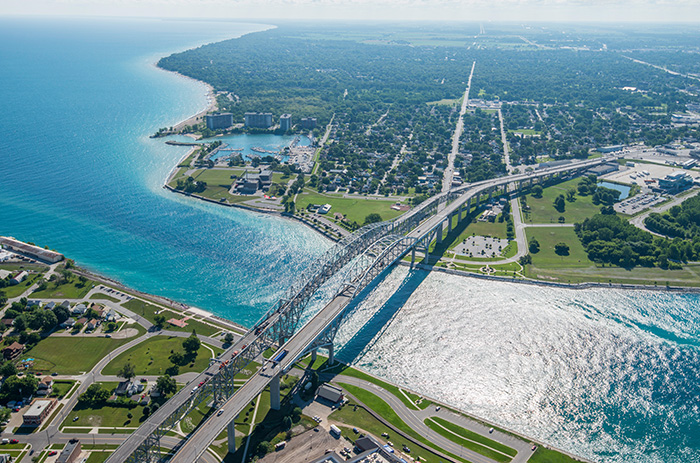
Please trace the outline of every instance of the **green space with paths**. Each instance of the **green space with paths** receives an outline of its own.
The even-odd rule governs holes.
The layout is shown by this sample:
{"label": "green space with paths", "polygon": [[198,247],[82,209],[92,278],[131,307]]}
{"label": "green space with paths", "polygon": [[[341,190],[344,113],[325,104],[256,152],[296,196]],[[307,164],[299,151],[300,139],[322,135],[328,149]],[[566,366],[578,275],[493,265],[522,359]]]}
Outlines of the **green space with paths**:
{"label": "green space with paths", "polygon": [[523,209],[523,221],[526,223],[543,224],[550,223],[554,224],[559,223],[559,216],[565,217],[565,223],[573,223],[580,222],[589,217],[599,212],[602,205],[598,206],[593,204],[591,195],[583,196],[576,194],[574,202],[565,201],[565,211],[561,213],[554,208],[554,200],[560,195],[566,196],[568,190],[575,190],[582,178],[579,177],[551,186],[544,188],[543,193],[541,198],[536,198],[529,194],[527,195],[526,200],[529,209]]}
{"label": "green space with paths", "polygon": [[[136,375],[162,375],[174,365],[169,358],[173,351],[183,353],[182,341],[188,338],[178,337],[155,336],[144,341],[117,356],[103,369],[103,374],[110,375],[116,375],[122,366],[128,362],[134,364]],[[212,356],[208,348],[202,345],[194,358],[185,357],[179,368],[179,374],[195,371],[200,372],[206,369]],[[210,346],[216,355],[220,354],[223,350]]]}
{"label": "green space with paths", "polygon": [[[135,338],[119,339],[112,339],[101,337],[71,336],[51,336],[44,339],[31,349],[22,355],[21,359],[34,358],[34,366],[31,370],[48,374],[55,372],[65,375],[73,375],[89,371],[96,365],[98,361],[108,355],[111,351]],[[136,325],[140,335],[146,330]]]}
{"label": "green space with paths", "polygon": [[[161,311],[166,318],[166,320],[172,318],[179,319],[184,318],[182,314],[174,312],[168,309],[163,309],[147,302],[134,298],[123,304],[124,307],[143,317],[152,323],[156,323],[154,317],[157,312]],[[164,329],[175,331],[191,332],[194,329],[198,335],[210,336],[222,330],[220,328],[209,325],[193,319],[186,320],[187,326],[183,328],[170,324],[166,322]]]}
{"label": "green space with paths", "polygon": [[395,204],[397,200],[389,198],[383,199],[356,198],[358,197],[344,198],[339,195],[326,194],[322,194],[306,189],[297,197],[296,206],[296,210],[305,209],[310,204],[316,204],[318,205],[329,204],[333,207],[327,215],[329,219],[333,217],[335,213],[340,213],[346,216],[346,220],[350,222],[354,221],[361,225],[364,224],[366,216],[372,213],[377,213],[381,216],[382,220],[389,220],[399,216],[403,213],[390,208]]}

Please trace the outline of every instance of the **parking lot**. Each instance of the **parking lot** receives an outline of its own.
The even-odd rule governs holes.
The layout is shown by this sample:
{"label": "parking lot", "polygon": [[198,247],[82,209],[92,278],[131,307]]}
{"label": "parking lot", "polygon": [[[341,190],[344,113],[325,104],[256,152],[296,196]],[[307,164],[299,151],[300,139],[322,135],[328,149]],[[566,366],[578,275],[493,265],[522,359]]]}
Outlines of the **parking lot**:
{"label": "parking lot", "polygon": [[616,212],[629,215],[633,215],[667,200],[667,196],[656,194],[641,194],[627,199],[614,205],[614,208]]}

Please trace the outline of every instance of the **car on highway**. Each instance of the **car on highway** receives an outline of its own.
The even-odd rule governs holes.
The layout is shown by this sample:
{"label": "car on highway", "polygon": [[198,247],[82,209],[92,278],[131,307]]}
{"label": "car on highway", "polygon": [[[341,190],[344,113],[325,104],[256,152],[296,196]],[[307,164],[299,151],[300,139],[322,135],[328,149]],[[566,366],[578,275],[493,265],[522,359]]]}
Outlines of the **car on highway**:
{"label": "car on highway", "polygon": [[224,410],[223,408],[221,409],[217,412],[217,416],[219,416],[223,414]]}
{"label": "car on highway", "polygon": [[16,444],[20,442],[16,439],[11,439],[10,442],[10,444]]}

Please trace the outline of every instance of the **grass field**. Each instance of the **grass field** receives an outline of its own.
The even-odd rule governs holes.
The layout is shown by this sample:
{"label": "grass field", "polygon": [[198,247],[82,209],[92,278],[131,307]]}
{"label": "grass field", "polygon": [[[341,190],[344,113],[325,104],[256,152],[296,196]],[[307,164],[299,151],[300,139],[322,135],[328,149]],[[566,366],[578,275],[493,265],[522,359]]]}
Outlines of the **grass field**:
{"label": "grass field", "polygon": [[[84,372],[90,371],[98,361],[110,352],[133,338],[123,339],[115,339],[91,337],[65,337],[51,336],[41,341],[34,347],[23,354],[21,358],[35,358],[33,371],[48,373],[57,372],[61,374],[75,375]],[[140,328],[140,333],[145,332]]]}
{"label": "grass field", "polygon": [[463,428],[450,422],[438,417],[434,417],[425,419],[425,424],[439,434],[448,439],[456,443],[494,460],[505,463],[510,461],[518,452],[511,448],[482,435],[476,433]]}
{"label": "grass field", "polygon": [[[84,404],[78,403],[68,415],[60,427],[69,426],[117,427],[138,427],[145,419],[143,412],[144,407],[139,405],[131,408],[112,406],[108,404],[91,407]],[[114,383],[100,383],[109,389],[113,389]],[[127,417],[130,412],[132,414],[132,418]],[[73,421],[76,416],[77,420]]]}
{"label": "grass field", "polygon": [[[107,375],[116,375],[119,370],[125,363],[130,362],[135,366],[136,375],[162,375],[172,364],[169,359],[172,350],[184,353],[181,342],[186,338],[175,337],[155,336],[135,346],[119,355],[104,368],[103,373]],[[179,374],[194,371],[203,371],[208,365],[212,354],[206,347],[201,346],[194,361],[179,367]],[[221,353],[220,349],[212,348],[216,354]]]}
{"label": "grass field", "polygon": [[542,447],[538,447],[534,454],[530,458],[527,463],[574,463],[580,461],[559,452],[550,449],[546,449]]}
{"label": "grass field", "polygon": [[83,286],[80,282],[75,276],[71,282],[60,285],[57,287],[49,281],[47,290],[33,292],[30,297],[35,298],[57,298],[76,299],[83,298],[96,284],[93,280],[88,280]]}
{"label": "grass field", "polygon": [[120,300],[111,296],[102,293],[96,292],[91,295],[89,299],[94,300],[105,300],[117,303],[121,301]]}
{"label": "grass field", "polygon": [[[134,298],[123,304],[124,307],[142,316],[154,324],[154,317],[156,312],[163,310],[158,307],[138,299]],[[194,320],[188,320],[186,328],[182,328],[172,325],[166,323],[165,329],[176,331],[190,332],[194,329],[199,334],[209,336],[221,330],[220,329],[204,323]],[[183,316],[169,310],[164,310],[163,314],[167,319],[174,318],[179,319]]]}
{"label": "grass field", "polygon": [[[649,285],[662,287],[667,285],[674,286],[700,286],[700,281],[697,276],[700,269],[700,264],[692,264],[686,265],[680,270],[665,270],[658,268],[635,267],[631,270],[610,266],[603,266],[589,260],[577,236],[571,227],[548,227],[544,228],[526,228],[527,238],[534,237],[540,242],[540,252],[532,255],[532,265],[526,266],[525,275],[532,278],[568,283],[596,282],[603,283],[620,283]],[[570,256],[558,256],[554,251],[554,245],[560,241],[570,245]]]}
{"label": "grass field", "polygon": [[403,213],[390,208],[396,201],[389,198],[385,200],[381,200],[354,198],[343,198],[337,195],[320,194],[307,189],[297,197],[296,209],[305,209],[308,204],[330,204],[333,206],[328,215],[332,217],[336,213],[343,213],[349,222],[355,221],[361,225],[364,223],[366,216],[372,213],[377,213],[381,216],[382,220],[388,220],[397,217]]}
{"label": "grass field", "polygon": [[27,278],[22,282],[16,285],[12,285],[1,289],[8,299],[17,297],[24,293],[28,288],[32,286],[41,275],[42,274],[29,274]]}
{"label": "grass field", "polygon": [[391,393],[401,400],[409,409],[413,409],[426,408],[431,403],[428,401],[423,402],[420,407],[414,403],[419,397],[414,395],[413,402],[404,396],[398,387],[376,378],[354,368],[349,367],[338,373],[340,374],[357,378],[370,382],[379,386]]}
{"label": "grass field", "polygon": [[[578,237],[574,231],[573,227],[560,227],[532,228],[526,228],[526,234],[528,241],[533,238],[537,239],[540,245],[540,251],[533,254],[531,252],[533,266],[545,268],[582,268],[589,267],[595,264],[588,259],[587,255]],[[553,247],[560,242],[564,242],[570,247],[569,256],[561,256],[556,254]]]}
{"label": "grass field", "polygon": [[559,217],[564,216],[566,223],[573,223],[580,222],[589,217],[599,212],[601,206],[593,205],[591,196],[580,196],[577,194],[574,202],[570,202],[566,201],[565,210],[562,214],[556,210],[553,205],[555,198],[561,194],[566,195],[567,191],[571,189],[575,190],[581,178],[576,178],[565,182],[545,188],[543,192],[542,198],[535,198],[531,195],[527,195],[527,204],[530,210],[523,212],[524,223],[531,223],[541,224],[550,223],[558,223]]}

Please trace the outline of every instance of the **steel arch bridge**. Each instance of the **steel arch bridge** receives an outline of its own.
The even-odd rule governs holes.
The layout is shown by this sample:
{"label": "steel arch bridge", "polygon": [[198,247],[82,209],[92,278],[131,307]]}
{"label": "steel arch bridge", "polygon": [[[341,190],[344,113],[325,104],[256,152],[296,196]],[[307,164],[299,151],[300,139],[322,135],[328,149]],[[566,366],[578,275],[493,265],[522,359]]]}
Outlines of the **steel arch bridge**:
{"label": "steel arch bridge", "polygon": [[[480,195],[491,194],[502,186],[505,193],[510,184],[524,185],[574,171],[578,172],[606,161],[602,158],[542,171],[535,174],[523,174],[461,187],[437,195],[395,220],[367,225],[339,241],[311,263],[283,295],[239,341],[224,354],[222,358],[233,352],[231,358],[219,367],[213,365],[193,381],[204,380],[206,384],[189,393],[185,390],[180,391],[154,413],[107,459],[108,463],[135,462],[154,462],[163,460],[160,450],[160,439],[192,410],[205,401],[216,407],[233,399],[241,388],[234,388],[234,379],[272,346],[294,346],[294,350],[285,361],[285,365],[320,347],[331,346],[340,326],[349,313],[350,302],[361,294],[370,283],[409,252],[415,253],[416,249],[424,249],[426,254],[431,242],[441,240],[443,223],[446,219],[451,230],[454,215],[461,221],[464,204],[471,208],[471,200],[475,197],[478,205]],[[300,322],[307,315],[309,302],[319,289],[341,272],[346,277],[336,284],[335,299],[300,328]],[[173,456],[173,461],[195,461],[207,448],[208,444],[188,456],[197,458],[187,460],[182,451],[192,442],[190,437]],[[311,331],[311,336],[296,345],[291,342],[304,331]],[[329,315],[321,327],[312,325],[318,315]],[[416,229],[427,224],[427,229],[416,235]],[[199,427],[207,425],[211,417]],[[342,301],[333,306],[333,301]]]}

